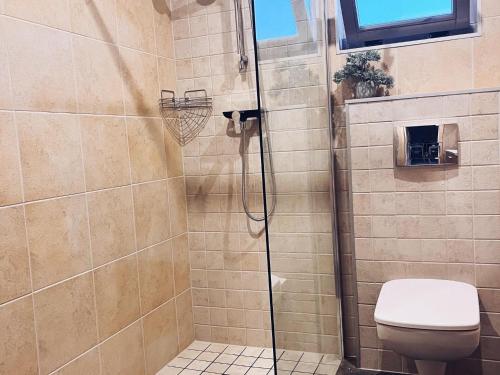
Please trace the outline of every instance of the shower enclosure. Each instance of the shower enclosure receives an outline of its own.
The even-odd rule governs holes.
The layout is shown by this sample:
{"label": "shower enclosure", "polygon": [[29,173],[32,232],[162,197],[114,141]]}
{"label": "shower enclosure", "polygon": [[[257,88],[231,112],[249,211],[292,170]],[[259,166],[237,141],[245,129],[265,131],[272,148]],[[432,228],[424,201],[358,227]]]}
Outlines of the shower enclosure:
{"label": "shower enclosure", "polygon": [[[191,3],[189,22],[192,30],[198,26],[195,21],[200,14],[208,14],[210,71],[192,79],[178,79],[177,91],[209,87],[214,103],[213,118],[195,141],[184,148],[190,238],[194,318],[196,339],[207,341],[274,348],[275,371],[334,374],[342,354],[341,316],[334,216],[329,96],[325,0],[319,0],[226,0],[204,1],[198,0]],[[194,71],[204,69],[199,63],[208,62],[201,57],[192,59]],[[199,46],[197,37],[191,37],[190,44]]]}

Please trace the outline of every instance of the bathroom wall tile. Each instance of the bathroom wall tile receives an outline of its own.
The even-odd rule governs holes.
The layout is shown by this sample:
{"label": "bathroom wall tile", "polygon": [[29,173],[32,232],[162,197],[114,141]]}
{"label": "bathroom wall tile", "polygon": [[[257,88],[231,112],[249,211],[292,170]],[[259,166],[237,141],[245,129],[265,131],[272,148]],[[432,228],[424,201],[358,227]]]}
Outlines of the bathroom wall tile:
{"label": "bathroom wall tile", "polygon": [[143,340],[142,328],[140,322],[136,322],[102,344],[100,349],[102,365],[102,375],[113,375],[117,374],[130,375],[145,375],[145,366]]}
{"label": "bathroom wall tile", "polygon": [[500,142],[496,141],[484,141],[474,142],[471,144],[472,160],[473,165],[491,165],[500,163]]}
{"label": "bathroom wall tile", "polygon": [[[7,35],[4,30],[2,22],[0,22],[0,81],[0,85],[3,89],[0,93],[0,109],[13,109],[13,96],[10,78],[9,60],[6,46],[5,35]],[[1,10],[1,2],[0,4],[0,12]]]}
{"label": "bathroom wall tile", "polygon": [[83,172],[82,157],[80,147],[79,127],[75,117],[71,115],[57,114],[16,113],[16,121],[18,127],[25,198],[27,201],[81,192],[85,191]]}
{"label": "bathroom wall tile", "polygon": [[95,314],[92,274],[87,273],[78,277],[44,290],[34,295],[34,301],[36,320],[40,369],[42,374],[47,374],[84,352],[97,343],[96,312]]}
{"label": "bathroom wall tile", "polygon": [[102,267],[94,271],[96,297],[97,317],[99,324],[99,337],[101,341],[107,338],[140,317],[139,289],[137,269],[137,257],[133,255]]}
{"label": "bathroom wall tile", "polygon": [[15,108],[22,110],[76,112],[75,87],[73,73],[73,63],[71,53],[71,38],[67,33],[11,19],[3,19],[4,32],[10,37],[5,40],[10,58],[10,69]]}
{"label": "bathroom wall tile", "polygon": [[38,374],[37,354],[36,347],[34,320],[32,297],[30,296],[18,300],[12,303],[0,306],[0,328],[4,338],[0,347],[0,354],[2,361],[0,364],[0,371],[5,374],[24,373],[22,374],[33,375]]}
{"label": "bathroom wall tile", "polygon": [[56,375],[100,375],[99,349],[93,349],[91,350],[54,373]]}
{"label": "bathroom wall tile", "polygon": [[193,341],[194,337],[193,310],[193,301],[190,290],[187,291],[176,297],[175,304],[176,302],[177,316],[177,322],[179,333],[179,350],[182,350],[188,346]]}
{"label": "bathroom wall tile", "polygon": [[129,254],[135,250],[134,223],[132,195],[132,191],[130,187],[118,188],[120,189],[106,190],[87,195],[90,229],[91,242],[93,265],[96,267]]}
{"label": "bathroom wall tile", "polygon": [[184,178],[177,178],[173,179],[168,179],[168,189],[169,195],[170,211],[171,235],[174,236],[178,235],[187,231],[187,214],[186,191],[185,187]]}
{"label": "bathroom wall tile", "polygon": [[73,44],[75,64],[75,71],[79,111],[83,113],[102,114],[123,114],[124,110],[122,90],[122,84],[120,62],[118,48],[109,44],[81,37],[73,37]]}
{"label": "bathroom wall tile", "polygon": [[174,296],[174,273],[172,253],[172,240],[158,245],[154,246],[143,251],[138,254],[139,268],[139,276],[141,300],[141,305],[143,314],[148,313],[170,299]]}
{"label": "bathroom wall tile", "polygon": [[186,234],[182,235],[173,239],[173,254],[174,268],[175,290],[175,294],[178,295],[180,294],[190,287],[190,266],[189,259],[188,238]]}
{"label": "bathroom wall tile", "polygon": [[490,17],[499,16],[500,14],[500,4],[497,2],[493,0],[483,0],[481,4],[481,9],[484,17]]}
{"label": "bathroom wall tile", "polygon": [[127,115],[157,115],[158,111],[157,106],[159,94],[157,62],[154,56],[127,49],[121,48],[120,53],[122,61],[122,71],[124,83],[124,88],[125,110]]}
{"label": "bathroom wall tile", "polygon": [[118,36],[120,45],[152,53],[155,49],[154,40],[154,21],[153,6],[132,0],[119,0],[116,2],[117,10]]}
{"label": "bathroom wall tile", "polygon": [[155,1],[153,4],[155,24],[156,42],[156,51],[159,56],[170,58],[174,58],[173,51],[174,53],[173,40],[173,34],[171,18],[172,17],[171,13],[170,4],[165,1]]}
{"label": "bathroom wall tile", "polygon": [[33,281],[33,288],[38,289],[73,276],[90,269],[90,246],[88,232],[88,221],[84,196],[75,196],[29,204],[26,208],[26,220]]}
{"label": "bathroom wall tile", "polygon": [[69,5],[71,16],[71,26],[74,33],[109,42],[117,42],[116,8],[115,4],[106,0],[95,0],[91,2],[84,0],[70,0]]}
{"label": "bathroom wall tile", "polygon": [[474,85],[476,88],[487,87],[491,87],[491,82],[497,82],[500,80],[499,69],[499,62],[492,53],[487,53],[487,51],[491,51],[499,37],[500,33],[500,19],[496,18],[484,18],[482,25],[482,34],[481,38],[474,39],[473,57],[474,61]]}
{"label": "bathroom wall tile", "polygon": [[125,120],[117,117],[91,116],[81,116],[80,120],[82,136],[82,143],[87,190],[94,190],[125,185],[130,183],[130,174],[128,156],[128,149]]}
{"label": "bathroom wall tile", "polygon": [[133,186],[137,242],[139,249],[149,246],[162,241],[170,237],[170,223],[169,204],[167,188],[167,183],[163,181]]}
{"label": "bathroom wall tile", "polygon": [[31,285],[28,254],[25,231],[24,219],[24,215],[22,207],[14,207],[0,209],[0,304],[21,296],[31,291]]}
{"label": "bathroom wall tile", "polygon": [[53,0],[45,4],[43,4],[35,0],[18,1],[14,0],[4,0],[4,13],[10,16],[61,29],[65,30],[69,30],[69,8],[66,0]]}
{"label": "bathroom wall tile", "polygon": [[148,315],[143,320],[146,361],[147,374],[155,374],[167,363],[174,358],[178,351],[178,340],[177,321],[175,305],[174,301],[170,301]]}
{"label": "bathroom wall tile", "polygon": [[474,192],[474,213],[480,215],[500,215],[500,191],[485,191],[481,192]]}
{"label": "bathroom wall tile", "polygon": [[474,216],[474,235],[476,239],[499,239],[500,235],[497,228],[500,228],[500,216]]}
{"label": "bathroom wall tile", "polygon": [[[472,39],[461,39],[459,40],[442,42],[440,43],[429,43],[403,47],[398,49],[398,69],[397,76],[399,91],[406,93],[421,93],[449,91],[466,89],[472,87]],[[418,74],[409,67],[415,67],[414,62],[419,60],[418,69]],[[449,64],[441,64],[445,60],[453,62]]]}
{"label": "bathroom wall tile", "polygon": [[21,171],[20,170],[18,145],[16,131],[13,114],[8,112],[0,112],[0,163],[2,167],[0,170],[0,186],[2,186],[0,190],[0,206],[18,203],[22,201]]}
{"label": "bathroom wall tile", "polygon": [[498,131],[499,125],[499,120],[498,115],[486,115],[484,116],[477,116],[471,117],[472,121],[471,126],[471,140],[497,140],[499,135]]}
{"label": "bathroom wall tile", "polygon": [[175,139],[165,127],[164,132],[165,148],[166,152],[167,168],[167,173],[169,178],[183,176],[183,170],[182,149]]}
{"label": "bathroom wall tile", "polygon": [[132,171],[132,178],[133,182],[142,182],[165,178],[167,171],[166,156],[163,136],[163,127],[161,121],[157,119],[137,118],[127,118],[127,127],[129,140],[130,156]]}
{"label": "bathroom wall tile", "polygon": [[470,95],[471,114],[474,115],[497,114],[499,110],[499,96],[498,92],[486,92],[484,93],[475,93]]}

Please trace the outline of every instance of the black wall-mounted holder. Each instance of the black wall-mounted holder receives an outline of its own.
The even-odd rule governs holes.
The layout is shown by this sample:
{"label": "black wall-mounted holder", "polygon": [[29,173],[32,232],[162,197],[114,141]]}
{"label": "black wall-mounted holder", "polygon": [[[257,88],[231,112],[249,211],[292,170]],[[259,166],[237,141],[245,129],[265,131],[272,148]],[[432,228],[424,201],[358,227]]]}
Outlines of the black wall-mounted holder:
{"label": "black wall-mounted holder", "polygon": [[260,118],[260,111],[257,109],[250,109],[252,110],[231,111],[227,111],[223,112],[224,117],[230,120],[235,120],[235,119],[234,115],[239,113],[239,121],[241,122],[245,122],[249,119],[255,118],[256,119]]}

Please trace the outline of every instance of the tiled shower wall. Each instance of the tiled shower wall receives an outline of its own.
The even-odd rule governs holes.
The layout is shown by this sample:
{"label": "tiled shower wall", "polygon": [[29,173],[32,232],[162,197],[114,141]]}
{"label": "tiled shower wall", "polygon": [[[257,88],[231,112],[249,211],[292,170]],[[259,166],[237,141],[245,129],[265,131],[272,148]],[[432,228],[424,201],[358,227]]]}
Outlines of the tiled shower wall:
{"label": "tiled shower wall", "polygon": [[[205,4],[178,0],[173,5],[175,46],[179,96],[187,89],[206,89],[214,98],[214,116],[197,139],[184,148],[184,163],[186,176],[195,330],[197,339],[237,344],[270,346],[269,306],[263,225],[253,223],[246,218],[241,201],[241,172],[242,138],[238,128],[221,116],[222,111],[255,108],[255,79],[252,50],[247,51],[250,58],[249,73],[239,74],[232,0],[219,0]],[[297,19],[302,20],[300,38],[261,46],[264,106],[267,111],[266,120],[270,132],[276,184],[274,191],[268,180],[268,192],[277,194],[277,205],[271,221],[270,240],[273,274],[287,280],[274,293],[278,347],[338,354],[338,328],[333,261],[329,169],[330,165],[327,100],[324,71],[325,58],[321,43],[314,43],[306,21],[306,13],[302,1],[295,1],[293,6],[304,10],[296,12]],[[262,216],[259,147],[255,124],[249,132],[249,206],[256,215]],[[252,46],[248,7],[244,0],[245,13],[246,45]]]}
{"label": "tiled shower wall", "polygon": [[[457,375],[476,374],[491,375],[500,373],[500,305],[500,149],[499,92],[492,91],[428,97],[393,99],[363,103],[358,101],[348,105],[349,140],[352,180],[355,249],[361,352],[361,366],[367,368],[415,372],[414,364],[392,352],[385,350],[378,340],[373,319],[374,308],[382,283],[395,278],[433,278],[463,281],[475,285],[479,290],[481,310],[481,335],[480,346],[470,358],[450,365],[449,374]],[[459,166],[437,167],[393,168],[393,128],[400,125],[437,124],[456,122],[459,126]]]}
{"label": "tiled shower wall", "polygon": [[191,342],[193,337],[185,194],[181,151],[164,131],[156,104],[160,88],[175,87],[175,69],[169,9],[164,1],[112,0],[92,1],[78,0],[36,1],[1,0],[0,5],[0,331],[0,374],[153,374]]}

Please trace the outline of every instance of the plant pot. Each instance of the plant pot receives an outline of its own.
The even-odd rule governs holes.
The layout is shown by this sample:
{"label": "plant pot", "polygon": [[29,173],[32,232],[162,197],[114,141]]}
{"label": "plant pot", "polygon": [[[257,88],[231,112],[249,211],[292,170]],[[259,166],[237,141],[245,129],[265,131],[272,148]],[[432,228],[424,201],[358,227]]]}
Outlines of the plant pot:
{"label": "plant pot", "polygon": [[368,98],[377,96],[376,95],[378,90],[378,86],[375,85],[371,82],[367,82],[361,81],[363,82],[357,82],[355,85],[355,97],[358,99]]}

